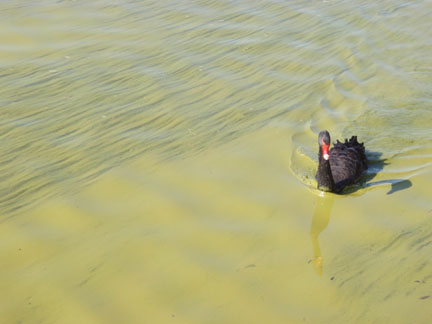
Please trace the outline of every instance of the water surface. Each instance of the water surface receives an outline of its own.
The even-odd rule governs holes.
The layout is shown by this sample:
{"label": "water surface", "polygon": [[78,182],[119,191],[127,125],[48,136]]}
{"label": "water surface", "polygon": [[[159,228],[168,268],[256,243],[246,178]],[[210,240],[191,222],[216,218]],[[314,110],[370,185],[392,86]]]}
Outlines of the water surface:
{"label": "water surface", "polygon": [[[196,1],[183,2],[131,1],[20,1],[0,3],[0,171],[1,290],[0,315],[7,322],[74,323],[141,322],[156,323],[300,323],[428,323],[432,315],[432,267],[429,262],[432,251],[432,208],[430,196],[432,144],[431,90],[432,78],[432,4],[428,1],[351,2],[329,1],[252,2]],[[355,134],[366,145],[371,165],[361,184],[348,189],[347,195],[321,194],[314,189],[318,131],[328,128],[334,140]]]}

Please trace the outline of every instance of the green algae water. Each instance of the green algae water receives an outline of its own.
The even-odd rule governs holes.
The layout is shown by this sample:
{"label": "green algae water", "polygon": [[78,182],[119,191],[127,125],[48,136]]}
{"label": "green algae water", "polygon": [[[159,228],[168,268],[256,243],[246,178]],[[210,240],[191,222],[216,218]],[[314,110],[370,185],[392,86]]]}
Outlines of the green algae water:
{"label": "green algae water", "polygon": [[[432,316],[432,187],[432,3],[428,1],[177,1],[75,1],[0,2],[0,261],[0,323],[430,323]],[[314,177],[317,164],[317,133],[325,128],[331,132],[333,141],[356,134],[366,147],[370,166],[361,182],[340,195],[317,192]]]}

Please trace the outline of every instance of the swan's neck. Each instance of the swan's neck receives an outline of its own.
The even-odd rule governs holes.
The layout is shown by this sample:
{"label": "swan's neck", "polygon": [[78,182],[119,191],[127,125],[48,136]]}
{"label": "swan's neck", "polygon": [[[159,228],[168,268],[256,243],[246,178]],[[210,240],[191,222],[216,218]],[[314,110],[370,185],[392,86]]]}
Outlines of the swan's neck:
{"label": "swan's neck", "polygon": [[334,192],[336,188],[335,189],[335,184],[333,178],[330,166],[330,161],[323,158],[322,149],[320,146],[319,151],[319,163],[317,173],[318,190]]}

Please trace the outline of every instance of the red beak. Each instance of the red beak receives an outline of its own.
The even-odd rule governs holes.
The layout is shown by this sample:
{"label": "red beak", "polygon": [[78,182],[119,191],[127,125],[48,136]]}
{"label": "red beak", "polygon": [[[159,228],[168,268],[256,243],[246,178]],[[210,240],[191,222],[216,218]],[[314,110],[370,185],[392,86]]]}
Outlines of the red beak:
{"label": "red beak", "polygon": [[326,160],[330,159],[329,158],[329,145],[326,145],[324,142],[322,145],[322,150],[323,158]]}

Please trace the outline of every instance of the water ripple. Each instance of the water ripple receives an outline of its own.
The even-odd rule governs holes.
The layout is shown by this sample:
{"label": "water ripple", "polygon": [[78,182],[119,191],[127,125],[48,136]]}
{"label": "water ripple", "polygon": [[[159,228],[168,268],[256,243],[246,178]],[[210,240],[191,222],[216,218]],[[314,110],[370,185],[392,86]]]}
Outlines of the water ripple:
{"label": "water ripple", "polygon": [[[336,138],[355,133],[373,150],[381,152],[394,165],[383,171],[408,177],[427,166],[428,153],[422,158],[410,159],[411,154],[419,157],[419,152],[403,153],[431,139],[430,127],[431,115],[424,103],[430,103],[431,59],[424,55],[432,39],[428,21],[420,19],[428,7],[425,3],[352,4],[336,1],[309,3],[302,1],[257,3],[206,1],[196,1],[194,5],[161,3],[150,1],[145,3],[96,1],[80,5],[72,1],[48,1],[36,4],[21,1],[0,4],[2,48],[5,56],[1,63],[0,86],[1,113],[0,134],[2,140],[0,165],[2,173],[0,210],[5,216],[41,198],[78,188],[110,168],[149,152],[163,159],[195,153],[251,132],[272,122],[281,121],[290,127],[293,135],[303,137],[296,160],[292,165],[303,178],[311,174],[314,157],[314,135],[322,128],[329,128]],[[296,163],[305,163],[304,171]],[[399,154],[404,154],[405,159],[399,161]]]}

